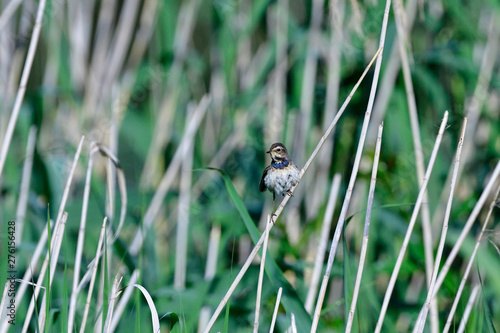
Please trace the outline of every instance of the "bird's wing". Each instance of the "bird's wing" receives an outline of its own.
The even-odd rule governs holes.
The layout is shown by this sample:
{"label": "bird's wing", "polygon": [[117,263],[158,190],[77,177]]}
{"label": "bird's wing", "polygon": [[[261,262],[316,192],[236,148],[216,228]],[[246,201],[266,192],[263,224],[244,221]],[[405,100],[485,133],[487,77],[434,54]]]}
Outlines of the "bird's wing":
{"label": "bird's wing", "polygon": [[262,175],[260,182],[259,188],[260,192],[262,192],[266,191],[266,187],[265,182],[264,180],[268,172],[271,167],[271,165],[267,166],[269,167],[266,167]]}

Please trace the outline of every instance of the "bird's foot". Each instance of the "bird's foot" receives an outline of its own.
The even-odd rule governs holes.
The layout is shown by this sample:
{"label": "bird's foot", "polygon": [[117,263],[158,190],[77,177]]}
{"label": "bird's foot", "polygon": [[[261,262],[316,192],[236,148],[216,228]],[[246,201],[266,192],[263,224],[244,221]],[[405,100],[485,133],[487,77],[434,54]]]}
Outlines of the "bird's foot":
{"label": "bird's foot", "polygon": [[292,197],[293,195],[292,191],[290,190],[289,189],[286,193],[290,196]]}

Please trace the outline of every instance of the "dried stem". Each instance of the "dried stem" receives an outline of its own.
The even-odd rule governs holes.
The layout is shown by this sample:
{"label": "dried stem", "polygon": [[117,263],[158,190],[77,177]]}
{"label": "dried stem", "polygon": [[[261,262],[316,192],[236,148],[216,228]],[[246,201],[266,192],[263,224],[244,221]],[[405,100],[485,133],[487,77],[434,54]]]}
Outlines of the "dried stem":
{"label": "dried stem", "polygon": [[267,249],[267,245],[269,236],[269,231],[272,225],[270,222],[271,217],[272,216],[268,215],[267,224],[265,231],[265,235],[262,252],[260,267],[258,282],[257,289],[256,303],[255,312],[255,316],[253,332],[258,333],[259,322],[260,308],[262,289],[263,278],[265,266],[265,262]]}
{"label": "dried stem", "polygon": [[427,296],[426,301],[423,307],[423,312],[416,326],[419,333],[423,332],[425,325],[428,310],[431,304],[433,292],[444,248],[448,227],[449,218],[450,218],[452,204],[455,187],[457,180],[460,163],[460,157],[462,150],[467,122],[467,118],[465,118],[463,124],[460,138],[457,149],[453,171],[453,176],[450,189],[450,192],[446,209],[445,217],[443,223],[441,236],[432,273],[432,277]]}
{"label": "dried stem", "polygon": [[1,178],[5,164],[7,155],[17,120],[25,93],[28,80],[36,51],[41,29],[43,16],[45,10],[46,0],[40,0],[37,11],[37,13],[32,35],[24,67],[16,97],[11,115],[5,135],[0,153],[0,178]]}
{"label": "dried stem", "polygon": [[345,332],[351,332],[352,325],[361,282],[368,244],[371,214],[373,204],[379,161],[381,146],[383,128],[383,124],[380,124],[375,151],[369,193],[368,197],[363,236],[363,240],[360,254],[360,258],[354,287],[352,300]]}

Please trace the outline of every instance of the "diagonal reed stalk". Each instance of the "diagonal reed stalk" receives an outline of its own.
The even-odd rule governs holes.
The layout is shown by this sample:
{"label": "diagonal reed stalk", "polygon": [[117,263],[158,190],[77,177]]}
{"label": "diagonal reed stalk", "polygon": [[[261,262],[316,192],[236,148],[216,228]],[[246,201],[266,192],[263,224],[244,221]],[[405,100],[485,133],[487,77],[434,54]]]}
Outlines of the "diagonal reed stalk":
{"label": "diagonal reed stalk", "polygon": [[489,208],[488,213],[484,222],[480,233],[478,237],[473,251],[470,258],[456,294],[452,307],[450,311],[444,328],[442,333],[447,333],[451,326],[454,314],[458,306],[459,301],[469,275],[472,268],[473,263],[481,242],[487,225],[498,200],[500,192],[500,185],[497,189]]}
{"label": "diagonal reed stalk", "polygon": [[269,333],[273,333],[277,317],[279,307],[282,293],[283,288],[281,287],[280,287],[277,294],[277,297],[274,310],[269,332]]}
{"label": "diagonal reed stalk", "polygon": [[[105,217],[102,224],[101,231],[98,243],[95,257],[91,264],[89,271],[91,270],[91,277],[85,306],[82,318],[82,322],[80,328],[80,333],[84,333],[87,319],[88,319],[88,315],[94,286],[97,274],[97,270],[99,262],[102,247],[104,240],[106,227],[107,217]],[[73,332],[68,329],[68,333]]]}
{"label": "diagonal reed stalk", "polygon": [[41,29],[43,16],[45,10],[46,0],[40,0],[38,7],[31,40],[29,46],[27,55],[20,82],[13,108],[6,132],[4,138],[0,152],[0,179],[3,173],[3,169],[5,165],[6,159],[16,124],[24,97],[34,58],[37,47]]}
{"label": "diagonal reed stalk", "polygon": [[379,161],[381,146],[383,127],[382,123],[379,128],[375,150],[374,161],[373,160],[372,172],[366,211],[364,231],[359,263],[353,293],[352,300],[345,331],[346,333],[351,332],[354,317],[363,271],[368,245],[370,224],[372,207],[373,207],[374,195],[376,183]]}
{"label": "diagonal reed stalk", "polygon": [[478,285],[475,285],[472,291],[468,301],[461,320],[458,329],[457,333],[463,333],[465,330],[466,325],[474,304],[476,300],[478,294],[481,288],[480,284],[476,284]]}
{"label": "diagonal reed stalk", "polygon": [[448,111],[446,111],[444,115],[434,147],[431,155],[421,188],[420,189],[417,199],[407,230],[405,237],[389,282],[387,287],[378,321],[375,330],[376,333],[381,331],[383,322],[394,287],[404,258],[419,211],[423,201],[425,191],[431,174],[441,141],[446,125],[448,118]]}
{"label": "diagonal reed stalk", "polygon": [[441,236],[437,251],[430,284],[426,300],[423,307],[422,317],[420,316],[416,326],[419,333],[423,332],[429,307],[431,306],[432,296],[442,256],[444,249],[446,238],[453,199],[454,191],[458,176],[458,172],[460,164],[460,158],[464,141],[464,137],[467,123],[467,118],[465,118],[463,123],[462,130],[457,149],[453,170],[453,175],[451,183],[449,196],[442,228]]}
{"label": "diagonal reed stalk", "polygon": [[[316,332],[323,303],[336,252],[346,217],[354,186],[357,176],[367,133],[372,111],[380,73],[382,61],[382,51],[380,56],[377,60],[373,77],[368,104],[363,123],[360,137],[353,167],[345,197],[330,249],[327,265],[320,289],[314,313],[311,329],[311,333]],[[379,43],[379,50],[383,50],[388,22],[391,0],[386,1]]]}
{"label": "diagonal reed stalk", "polygon": [[50,260],[49,262],[50,266],[48,286],[48,291],[43,294],[38,320],[38,326],[39,332],[43,333],[45,328],[45,324],[49,309],[48,311],[47,307],[48,305],[47,298],[50,298],[52,288],[52,284],[55,274],[56,266],[57,268],[58,259],[66,226],[67,216],[66,211],[63,216],[60,224],[56,231],[55,238],[55,247],[49,252],[50,256]]}
{"label": "diagonal reed stalk", "polygon": [[88,207],[92,169],[95,154],[98,150],[94,142],[91,142],[90,148],[84,188],[80,224],[78,235],[75,258],[73,282],[68,315],[68,331],[69,333],[73,332],[74,318],[75,320],[76,304],[78,295],[77,292],[78,285],[80,281],[80,269],[82,257],[84,242]]}
{"label": "diagonal reed stalk", "polygon": [[[371,66],[381,53],[382,48],[379,48],[365,69],[360,78],[351,91],[341,108],[325,133],[317,145],[315,149],[304,166],[300,173],[300,177],[301,179],[316,156],[318,152],[341,117],[355,92],[366,75]],[[264,232],[252,251],[235,279],[219,304],[204,331],[205,333],[209,332],[222,310],[244,275],[261,247],[265,237],[265,233]],[[285,196],[285,197],[275,212],[276,220],[279,217],[288,201],[290,200],[291,196]],[[292,194],[298,184],[291,189]]]}
{"label": "diagonal reed stalk", "polygon": [[269,234],[272,224],[270,222],[271,217],[272,216],[268,215],[267,223],[266,225],[264,242],[263,244],[261,260],[259,274],[257,289],[256,303],[255,310],[255,315],[253,332],[258,333],[259,324],[260,306],[262,290],[263,276],[264,275],[265,263]]}

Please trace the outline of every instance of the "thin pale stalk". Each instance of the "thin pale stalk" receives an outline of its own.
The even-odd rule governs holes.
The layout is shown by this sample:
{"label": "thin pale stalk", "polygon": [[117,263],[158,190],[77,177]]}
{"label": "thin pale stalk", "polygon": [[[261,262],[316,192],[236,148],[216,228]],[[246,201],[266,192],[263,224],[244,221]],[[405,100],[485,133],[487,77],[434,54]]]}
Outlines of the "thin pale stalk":
{"label": "thin pale stalk", "polygon": [[473,289],[470,296],[468,301],[458,329],[457,333],[463,333],[465,330],[466,325],[471,312],[473,307],[476,300],[476,298],[480,290],[480,286],[478,283]]}
{"label": "thin pale stalk", "polygon": [[[178,290],[185,290],[188,248],[189,224],[190,220],[189,216],[190,210],[191,191],[194,145],[185,145],[184,147],[182,159],[182,167],[180,179],[180,190],[178,204],[178,215],[176,241],[175,270],[174,277],[174,287]],[[194,141],[195,132],[188,134],[191,136],[188,140],[192,142]],[[189,112],[186,121],[190,117],[193,112]]]}
{"label": "thin pale stalk", "polygon": [[440,271],[436,281],[436,285],[432,297],[434,298],[439,290],[451,266],[459,251],[473,224],[477,218],[483,206],[494,186],[500,174],[500,160],[496,166],[491,177],[481,195],[469,217],[466,222],[464,227],[453,247],[444,264]]}
{"label": "thin pale stalk", "polygon": [[36,136],[37,130],[35,126],[32,126],[29,131],[28,140],[26,151],[26,155],[25,160],[23,167],[21,183],[20,187],[18,203],[16,213],[16,220],[17,224],[16,229],[16,239],[19,245],[22,241],[22,234],[26,212],[27,207],[29,190],[32,171],[33,159],[36,141]]}
{"label": "thin pale stalk", "polygon": [[376,333],[381,331],[383,322],[394,287],[404,258],[419,211],[422,204],[424,195],[434,164],[445,128],[448,118],[448,111],[446,111],[442,122],[439,131],[427,168],[422,186],[421,187],[417,199],[407,230],[405,237],[394,268],[387,288],[379,317],[375,330]]}
{"label": "thin pale stalk", "polygon": [[[125,289],[117,305],[115,310],[115,314],[113,317],[111,325],[110,332],[114,332],[124,311],[126,307],[128,302],[133,294],[134,288],[125,288]],[[139,270],[135,269],[132,273],[128,282],[128,286],[135,285],[139,277]]]}
{"label": "thin pale stalk", "polygon": [[370,223],[377,177],[381,146],[383,127],[382,123],[379,128],[375,150],[374,161],[373,160],[372,172],[366,211],[365,222],[362,245],[360,253],[360,257],[351,304],[345,332],[351,332],[358,296],[363,272],[364,264],[366,258],[369,236]]}
{"label": "thin pale stalk", "polygon": [[47,319],[48,310],[46,307],[46,298],[50,296],[50,291],[52,288],[52,284],[55,274],[55,272],[61,247],[67,220],[67,213],[65,212],[63,216],[60,224],[56,231],[55,240],[55,246],[51,252],[49,278],[48,284],[49,288],[49,292],[45,292],[42,298],[42,300],[38,318],[38,326],[39,332],[43,333],[44,332],[46,317]]}
{"label": "thin pale stalk", "polygon": [[107,316],[105,323],[104,330],[105,333],[109,333],[114,310],[116,299],[121,291],[117,290],[123,278],[124,277],[120,275],[116,275],[111,290],[109,302]]}
{"label": "thin pale stalk", "polygon": [[[3,314],[3,310],[5,309],[5,305],[7,298],[7,294],[9,289],[10,281],[7,281],[4,288],[0,305],[0,318],[2,318]],[[5,318],[5,321],[8,322],[8,320],[9,319]]]}
{"label": "thin pale stalk", "polygon": [[[220,225],[213,225],[210,233],[205,273],[204,279],[207,281],[211,281],[215,275],[217,266],[218,256],[218,250],[220,242],[221,232]],[[207,324],[210,318],[211,311],[209,306],[204,306],[200,312],[198,323],[198,332],[201,333],[203,329]]]}
{"label": "thin pale stalk", "polygon": [[[233,282],[218,306],[204,331],[205,333],[209,332],[228,300],[253,260],[257,254],[265,238],[265,234],[263,233],[252,251]],[[319,150],[324,143],[348,105],[354,93],[357,89],[371,66],[382,50],[381,47],[376,53],[355,85],[330,126],[307,161],[300,173],[300,177],[301,179],[316,156]],[[275,212],[276,220],[282,212],[285,206],[290,199],[291,195],[285,197]],[[298,184],[291,189],[292,194]]]}
{"label": "thin pale stalk", "polygon": [[269,333],[273,333],[276,321],[280,303],[282,292],[282,287],[280,287],[278,291],[277,297],[274,310],[269,332]]}
{"label": "thin pale stalk", "polygon": [[[103,218],[103,222],[99,239],[96,252],[96,256],[94,258],[91,270],[92,270],[92,275],[90,281],[88,293],[83,315],[82,318],[82,323],[80,327],[80,333],[84,333],[87,319],[88,319],[88,315],[94,286],[97,274],[97,270],[99,262],[101,255],[100,255],[105,235],[107,217]],[[72,333],[69,330],[68,333]]]}
{"label": "thin pale stalk", "polygon": [[330,249],[327,265],[320,289],[314,313],[311,329],[311,333],[316,332],[323,303],[338,244],[347,213],[353,189],[357,176],[367,133],[368,126],[370,121],[372,111],[381,69],[383,48],[384,47],[391,0],[387,0],[385,6],[380,38],[379,43],[379,48],[380,56],[377,60],[371,87],[369,99],[362,127],[360,138],[350,179],[344,202],[342,208]]}
{"label": "thin pale stalk", "polygon": [[93,162],[95,154],[98,150],[93,142],[91,144],[86,174],[86,178],[83,195],[80,226],[78,234],[74,271],[72,290],[68,314],[68,333],[73,332],[74,318],[75,320],[76,304],[78,295],[77,290],[80,279],[80,270],[83,250],[85,234],[88,206]]}
{"label": "thin pale stalk", "polygon": [[1,178],[5,164],[7,155],[10,145],[19,113],[21,108],[22,101],[23,101],[34,58],[36,51],[41,29],[43,16],[45,10],[46,0],[40,0],[38,7],[31,40],[29,46],[25,63],[16,97],[11,115],[5,135],[0,153],[0,178]]}
{"label": "thin pale stalk", "polygon": [[265,262],[269,235],[269,231],[272,226],[270,222],[272,216],[268,215],[267,226],[265,230],[265,235],[262,252],[260,267],[258,282],[257,289],[256,303],[255,310],[255,315],[253,332],[258,333],[259,324],[260,308],[262,289],[263,278],[265,266]]}
{"label": "thin pale stalk", "polygon": [[458,303],[473,265],[475,257],[479,248],[481,242],[483,238],[484,232],[487,226],[497,202],[500,192],[500,186],[499,186],[491,203],[485,220],[482,227],[480,234],[477,239],[474,249],[472,253],[461,281],[458,289],[451,309],[445,326],[442,333],[447,333],[450,328],[452,323],[453,317],[458,306]]}
{"label": "thin pale stalk", "polygon": [[458,172],[460,164],[460,158],[463,145],[467,122],[467,118],[465,118],[463,123],[462,130],[457,149],[453,170],[453,174],[447,206],[442,228],[441,236],[436,255],[431,281],[426,300],[423,307],[423,312],[421,318],[419,315],[419,321],[416,326],[418,328],[417,332],[421,333],[424,329],[427,315],[432,300],[432,296],[442,256],[444,249],[447,233],[453,198],[455,188],[458,176]]}
{"label": "thin pale stalk", "polygon": [[341,181],[341,174],[336,173],[332,181],[329,198],[326,209],[320,234],[320,238],[315,257],[314,267],[308,292],[305,304],[305,308],[308,313],[312,312],[320,278],[323,267],[323,264],[326,250],[332,221]]}
{"label": "thin pale stalk", "polygon": [[22,0],[13,0],[8,3],[4,8],[0,16],[0,31],[4,31],[4,27],[15,12],[19,6],[21,4]]}

